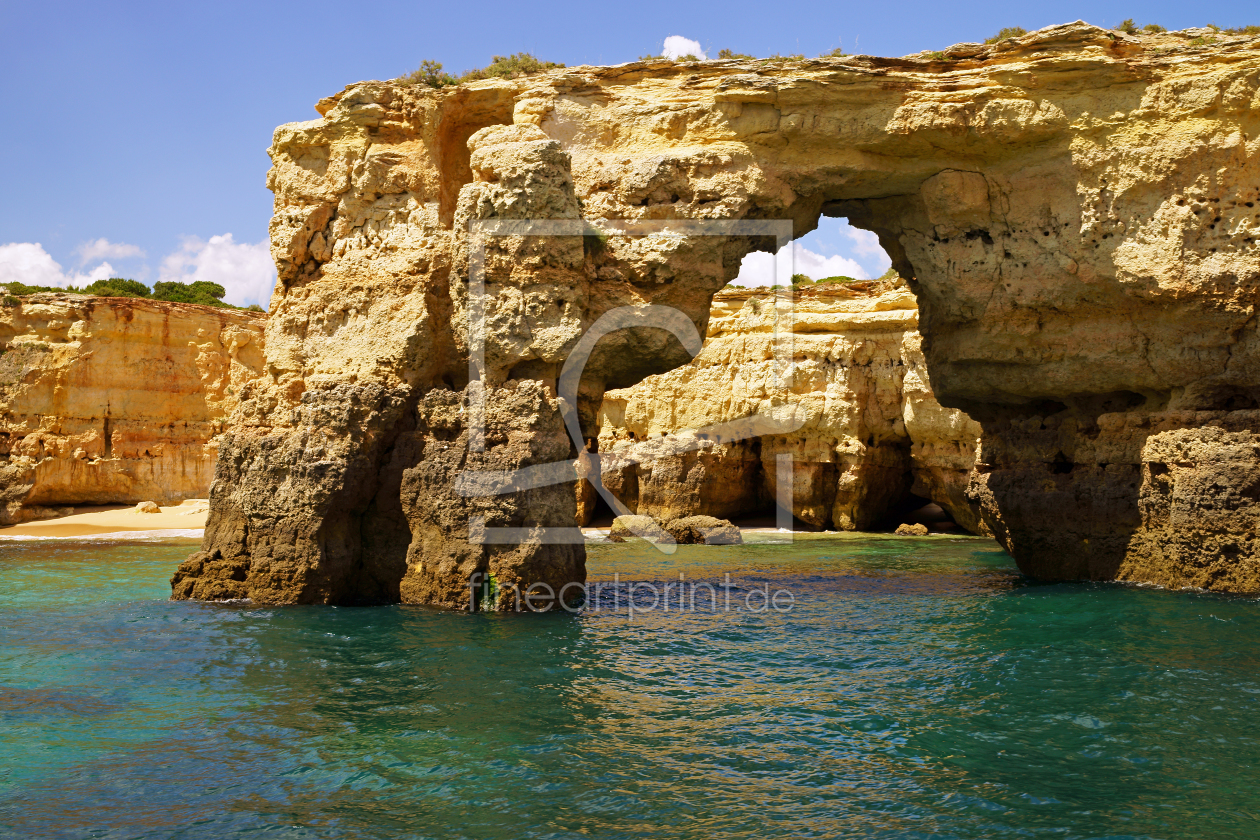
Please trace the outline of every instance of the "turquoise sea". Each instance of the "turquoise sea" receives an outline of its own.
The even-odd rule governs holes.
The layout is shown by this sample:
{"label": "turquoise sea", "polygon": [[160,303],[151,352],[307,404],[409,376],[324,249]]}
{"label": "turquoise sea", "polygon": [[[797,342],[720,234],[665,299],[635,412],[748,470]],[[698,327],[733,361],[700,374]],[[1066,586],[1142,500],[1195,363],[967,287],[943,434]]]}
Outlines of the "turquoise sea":
{"label": "turquoise sea", "polygon": [[[1108,585],[1040,585],[1024,579],[991,541],[954,537],[910,538],[803,538],[790,545],[684,547],[668,558],[646,545],[595,545],[589,553],[592,581],[616,582],[580,615],[453,615],[413,607],[279,608],[168,602],[167,579],[192,546],[185,543],[0,542],[0,836],[52,838],[1041,838],[1234,838],[1260,835],[1260,607],[1256,600]],[[629,611],[632,585],[684,578],[719,585],[718,609]],[[766,586],[793,593],[791,610],[750,612],[748,593]],[[650,606],[640,585],[634,603]]]}

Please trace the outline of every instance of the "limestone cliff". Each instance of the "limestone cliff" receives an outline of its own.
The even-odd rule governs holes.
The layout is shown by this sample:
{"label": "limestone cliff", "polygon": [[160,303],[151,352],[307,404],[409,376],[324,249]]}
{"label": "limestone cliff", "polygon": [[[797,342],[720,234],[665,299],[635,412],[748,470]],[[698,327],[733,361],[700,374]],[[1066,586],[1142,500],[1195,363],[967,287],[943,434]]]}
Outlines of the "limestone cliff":
{"label": "limestone cliff", "polygon": [[[359,83],[318,104],[320,119],[278,128],[269,180],[277,201],[270,234],[280,278],[268,323],[265,374],[247,389],[220,459],[204,547],[175,577],[176,597],[249,597],[274,603],[405,599],[468,607],[456,596],[477,574],[512,567],[521,582],[583,579],[581,547],[547,542],[574,526],[572,464],[596,436],[602,393],[686,363],[697,342],[658,306],[672,308],[704,335],[711,296],[735,275],[746,252],[781,245],[765,233],[707,223],[788,219],[797,237],[828,213],[875,232],[919,300],[922,348],[936,398],[982,422],[981,462],[966,492],[1023,569],[1044,577],[1119,577],[1247,591],[1260,589],[1260,546],[1251,537],[1260,511],[1254,426],[1260,401],[1260,340],[1254,315],[1260,275],[1260,40],[1234,37],[1204,47],[1180,35],[1130,36],[1076,23],[1000,42],[911,57],[637,63],[606,68],[582,67],[438,90],[378,82]],[[629,305],[668,331],[632,319],[593,350],[576,393],[562,399],[565,369],[591,325]],[[568,418],[580,425],[566,467],[548,467]],[[481,526],[516,529],[513,546],[478,540]],[[539,229],[478,226],[538,218],[552,222],[545,237]]]}
{"label": "limestone cliff", "polygon": [[0,525],[49,516],[62,506],[153,501],[165,503],[207,495],[212,480],[218,439],[244,382],[260,373],[262,365],[262,314],[130,298],[108,298],[71,294],[42,293],[21,298],[7,297],[0,311]]}
{"label": "limestone cliff", "polygon": [[[812,526],[844,530],[870,529],[910,492],[941,504],[965,529],[984,531],[976,510],[964,499],[980,435],[980,426],[960,411],[942,408],[933,396],[920,347],[915,299],[901,280],[807,287],[787,297],[762,290],[725,290],[715,295],[703,350],[688,365],[604,395],[599,446],[604,483],[633,511],[666,520],[697,513],[726,518],[761,512],[779,496],[779,455],[790,457],[792,514]],[[770,422],[788,406],[793,412],[782,430],[733,440],[737,420],[760,417]]]}

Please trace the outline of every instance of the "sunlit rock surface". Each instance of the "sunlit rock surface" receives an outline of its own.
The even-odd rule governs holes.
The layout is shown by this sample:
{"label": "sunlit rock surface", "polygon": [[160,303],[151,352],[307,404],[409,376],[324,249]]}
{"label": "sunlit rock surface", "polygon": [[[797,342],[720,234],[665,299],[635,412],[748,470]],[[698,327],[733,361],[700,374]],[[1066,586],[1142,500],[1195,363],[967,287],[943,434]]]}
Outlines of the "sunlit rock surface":
{"label": "sunlit rock surface", "polygon": [[205,497],[211,486],[218,443],[245,382],[261,373],[263,314],[141,299],[45,293],[18,298],[7,295],[0,317],[0,525],[57,515],[67,506],[152,501],[168,504],[187,498]]}
{"label": "sunlit rock surface", "polygon": [[[604,395],[599,443],[605,485],[631,510],[663,520],[694,514],[728,517],[758,514],[787,496],[779,487],[779,457],[789,457],[792,513],[807,524],[827,529],[860,530],[879,525],[910,492],[939,503],[966,529],[983,532],[977,509],[964,498],[980,433],[980,426],[960,411],[943,408],[933,397],[920,346],[915,299],[901,280],[803,287],[789,296],[762,290],[724,290],[715,296],[703,351],[688,365]],[[740,419],[753,419],[747,430],[764,433],[740,439]]]}
{"label": "sunlit rock surface", "polygon": [[[402,505],[408,470],[425,472],[442,445],[479,447],[483,436],[431,425],[429,405],[459,401],[480,416],[478,394],[527,379],[540,384],[538,435],[564,410],[554,382],[587,328],[617,306],[650,304],[674,307],[704,335],[712,295],[735,276],[748,250],[775,248],[771,238],[688,229],[683,220],[790,220],[798,237],[828,213],[875,232],[918,299],[923,351],[935,398],[983,423],[980,463],[966,495],[1023,568],[1042,577],[1126,578],[1243,591],[1260,590],[1260,557],[1245,525],[1257,519],[1252,411],[1260,402],[1260,346],[1255,319],[1260,211],[1260,42],[1237,37],[1201,47],[1178,35],[1128,36],[1077,23],[990,45],[962,45],[936,57],[638,63],[606,68],[581,67],[438,90],[367,81],[319,103],[320,119],[280,127],[274,136],[269,183],[277,198],[270,234],[280,279],[268,319],[265,372],[243,398],[221,458],[203,550],[177,575],[177,597],[249,597],[273,603],[446,598],[494,553],[463,549],[481,502],[455,493],[441,518]],[[686,345],[665,331],[640,327],[615,333],[592,354],[573,405],[582,425],[569,457],[596,439],[602,393],[687,363]],[[547,237],[490,236],[480,257],[470,223],[537,218],[568,221]],[[573,528],[573,505],[508,503],[524,529]],[[520,549],[523,570],[552,550],[577,579],[582,548]],[[449,543],[435,569],[415,572],[417,541]],[[538,448],[513,444],[492,462],[501,470],[529,465]],[[488,411],[484,441],[510,438],[519,421]],[[623,228],[627,221],[663,221],[674,228],[646,236]],[[428,583],[398,594],[403,576]]]}

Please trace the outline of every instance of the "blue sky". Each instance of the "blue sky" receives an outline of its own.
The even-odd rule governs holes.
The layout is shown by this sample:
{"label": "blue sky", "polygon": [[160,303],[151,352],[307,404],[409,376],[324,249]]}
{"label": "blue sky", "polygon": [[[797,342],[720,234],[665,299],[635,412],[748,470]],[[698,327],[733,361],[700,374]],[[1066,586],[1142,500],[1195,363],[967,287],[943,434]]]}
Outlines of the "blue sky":
{"label": "blue sky", "polygon": [[[621,4],[563,2],[495,3],[341,2],[37,3],[0,0],[0,87],[4,104],[0,156],[5,163],[0,232],[0,269],[71,281],[94,276],[105,262],[113,273],[151,281],[161,278],[245,278],[229,287],[236,302],[267,302],[266,230],[272,199],[265,187],[266,149],[276,124],[314,118],[314,102],[356,80],[395,77],[431,57],[455,72],[486,64],[492,55],[524,50],[565,64],[618,63],[661,51],[666,36],[690,38],[712,53],[724,47],[757,55],[825,52],[842,45],[848,51],[897,56],[985,38],[1006,25],[1034,28],[1079,19],[1110,26],[1129,16],[1175,29],[1215,22],[1226,27],[1260,22],[1260,10],[1251,2],[1053,2],[1023,6],[1007,3],[850,3],[810,4],[641,2]],[[878,263],[838,221],[827,221],[801,245],[813,255],[855,260],[873,274]]]}

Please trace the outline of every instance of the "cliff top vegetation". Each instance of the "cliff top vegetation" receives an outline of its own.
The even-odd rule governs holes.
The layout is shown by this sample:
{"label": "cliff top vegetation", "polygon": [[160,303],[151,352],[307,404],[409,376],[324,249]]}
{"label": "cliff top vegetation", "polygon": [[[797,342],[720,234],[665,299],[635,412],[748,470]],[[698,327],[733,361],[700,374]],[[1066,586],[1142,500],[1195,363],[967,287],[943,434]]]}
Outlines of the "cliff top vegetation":
{"label": "cliff top vegetation", "polygon": [[442,63],[427,59],[421,62],[418,69],[397,79],[400,83],[412,85],[425,85],[436,88],[457,85],[466,82],[491,78],[514,78],[554,69],[565,68],[564,64],[539,60],[528,52],[520,52],[507,56],[493,56],[490,64],[485,67],[469,70],[458,76],[454,76],[444,71]]}
{"label": "cliff top vegetation", "polygon": [[[467,82],[492,78],[514,78],[566,67],[561,63],[542,61],[526,51],[506,56],[494,56],[486,67],[469,70],[459,75],[446,72],[441,62],[429,59],[422,61],[417,69],[394,80],[399,83],[409,85],[426,85],[433,88],[454,86]],[[1115,31],[1130,34],[1163,34],[1169,31],[1157,23],[1139,25],[1132,17],[1111,28]],[[1235,36],[1260,35],[1260,25],[1221,27],[1215,24],[1209,24],[1203,28],[1220,35]],[[1028,30],[1019,26],[1005,27],[983,42],[989,45],[1028,34]],[[717,52],[717,60],[754,60],[756,56],[723,48]],[[803,61],[807,57],[802,54],[782,55],[775,53],[762,61]],[[1200,46],[1212,42],[1212,38],[1201,35],[1190,40],[1190,46]],[[841,47],[821,54],[820,58],[848,56]],[[692,54],[671,59],[680,63],[706,60]],[[665,60],[666,56],[656,54],[639,56],[640,61]],[[931,53],[933,58],[945,59],[944,52]]]}
{"label": "cliff top vegetation", "polygon": [[[798,289],[803,287],[839,284],[847,285],[858,284],[898,279],[899,275],[895,268],[889,267],[880,277],[870,280],[841,275],[825,277],[816,280],[803,273],[796,273],[791,276],[790,286],[784,286],[776,284],[764,288],[770,291],[787,288]],[[725,288],[730,289],[744,289],[747,287],[729,282]]]}
{"label": "cliff top vegetation", "polygon": [[257,305],[241,307],[223,301],[226,291],[221,284],[208,281],[195,281],[188,283],[177,281],[162,281],[155,283],[151,289],[142,282],[118,277],[95,281],[82,287],[70,287],[35,286],[13,281],[2,285],[7,294],[4,300],[5,305],[15,305],[18,301],[13,297],[43,292],[59,292],[95,295],[105,297],[128,297],[170,302],[187,303],[259,312],[266,311]]}

